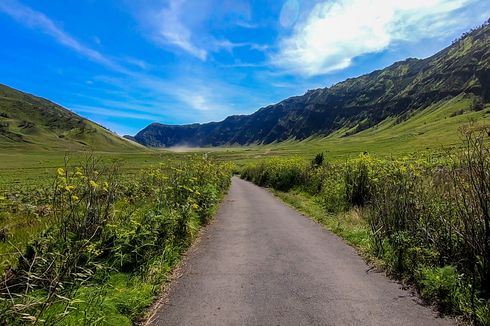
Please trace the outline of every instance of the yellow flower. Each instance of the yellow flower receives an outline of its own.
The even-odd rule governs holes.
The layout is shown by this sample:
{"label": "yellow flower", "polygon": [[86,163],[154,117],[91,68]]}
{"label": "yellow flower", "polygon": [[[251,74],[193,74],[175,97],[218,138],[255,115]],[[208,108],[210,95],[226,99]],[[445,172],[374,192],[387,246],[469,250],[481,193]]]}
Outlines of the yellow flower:
{"label": "yellow flower", "polygon": [[62,168],[58,168],[57,170],[57,174],[60,176],[64,176],[65,174],[65,170]]}
{"label": "yellow flower", "polygon": [[96,256],[100,255],[102,252],[103,251],[99,249],[96,244],[95,244],[92,243],[87,246],[87,252],[88,252]]}
{"label": "yellow flower", "polygon": [[71,185],[67,186],[66,185],[65,190],[68,192],[72,192],[75,188],[75,186]]}
{"label": "yellow flower", "polygon": [[98,187],[97,183],[93,180],[90,180],[89,183],[91,187],[96,188]]}
{"label": "yellow flower", "polygon": [[195,203],[193,205],[192,203],[192,207],[195,209],[198,209],[200,207]]}
{"label": "yellow flower", "polygon": [[75,195],[72,195],[71,197],[72,201],[78,201],[79,199],[79,197]]}

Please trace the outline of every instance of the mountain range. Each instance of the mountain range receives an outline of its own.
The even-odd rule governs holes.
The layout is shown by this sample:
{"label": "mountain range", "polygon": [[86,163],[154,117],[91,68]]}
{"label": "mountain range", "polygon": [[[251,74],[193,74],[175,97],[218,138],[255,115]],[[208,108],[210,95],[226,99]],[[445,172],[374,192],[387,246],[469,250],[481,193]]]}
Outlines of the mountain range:
{"label": "mountain range", "polygon": [[270,106],[264,107],[250,115],[237,115],[231,116],[220,122],[184,125],[167,125],[154,122],[133,136],[124,136],[143,145],[152,147],[193,146],[198,147],[232,145],[267,144],[291,139],[302,140],[313,136],[325,136],[344,129],[343,137],[348,137],[374,126],[389,118],[395,118],[397,122],[403,121],[434,104],[443,101],[448,101],[460,95],[471,95],[470,110],[481,110],[490,100],[490,23],[486,24],[465,34],[451,45],[434,55],[425,59],[409,59],[395,63],[388,67],[356,78],[350,78],[331,87],[306,91],[304,95],[292,97]]}
{"label": "mountain range", "polygon": [[[115,151],[137,150],[143,147],[166,147],[183,146],[198,147],[267,144],[289,140],[301,140],[332,135],[344,143],[356,142],[364,134],[374,139],[404,138],[431,137],[434,128],[451,128],[443,132],[447,135],[454,133],[466,116],[486,120],[490,118],[490,26],[488,22],[482,26],[465,34],[451,45],[434,55],[425,59],[409,59],[395,63],[388,67],[356,78],[350,78],[331,87],[306,91],[304,95],[292,97],[275,104],[264,107],[252,114],[231,116],[222,121],[202,124],[178,125],[151,124],[135,135],[123,137],[48,100],[0,84],[0,149],[72,150]],[[482,114],[462,115],[462,113],[481,110]],[[431,119],[448,119],[452,119],[434,124]]]}

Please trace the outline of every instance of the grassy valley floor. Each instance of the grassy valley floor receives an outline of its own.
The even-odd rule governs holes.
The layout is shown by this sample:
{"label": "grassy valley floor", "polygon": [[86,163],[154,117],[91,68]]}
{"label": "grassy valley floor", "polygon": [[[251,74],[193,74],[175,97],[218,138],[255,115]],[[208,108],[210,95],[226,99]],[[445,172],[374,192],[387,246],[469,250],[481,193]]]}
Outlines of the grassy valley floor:
{"label": "grassy valley floor", "polygon": [[[353,134],[357,126],[341,130],[324,138],[314,138],[301,141],[292,140],[281,143],[243,147],[151,149],[136,149],[105,152],[99,150],[92,152],[32,149],[17,147],[4,148],[0,153],[0,236],[5,241],[0,243],[0,253],[4,259],[3,268],[15,267],[20,253],[24,252],[27,245],[59,220],[52,217],[52,204],[46,200],[52,195],[53,187],[59,180],[58,170],[62,167],[73,171],[90,157],[96,157],[100,166],[108,166],[114,162],[119,162],[120,182],[125,185],[122,199],[133,204],[120,208],[116,205],[116,211],[130,210],[133,214],[139,212],[130,206],[141,200],[134,195],[148,179],[142,171],[166,171],[172,166],[177,167],[193,157],[205,156],[215,163],[233,162],[235,172],[277,157],[307,165],[318,153],[324,153],[325,162],[331,164],[342,164],[366,152],[378,158],[406,162],[424,161],[432,165],[447,161],[448,150],[457,150],[461,145],[459,128],[466,126],[476,129],[490,124],[490,106],[478,111],[471,111],[471,98],[461,96],[451,100],[443,101],[421,111],[413,112],[403,120],[387,119],[378,125]],[[129,323],[137,318],[145,306],[150,303],[160,283],[164,281],[185,247],[180,245],[168,247],[161,257],[165,258],[161,261],[152,261],[155,265],[136,275],[116,271],[105,275],[100,292],[95,293],[91,285],[79,287],[68,301],[51,307],[46,311],[51,316],[62,314],[64,308],[76,303],[78,311],[89,311],[91,305],[102,305],[101,313],[90,312],[90,318],[112,318],[122,323]],[[374,257],[370,226],[366,220],[364,209],[350,209],[337,213],[327,213],[320,199],[304,191],[296,190],[289,192],[275,192],[278,196],[339,235],[366,255]],[[451,284],[454,271],[441,269],[420,270],[417,283],[426,298],[433,300]],[[192,239],[196,226],[192,219],[186,221],[186,241]],[[32,297],[33,302],[37,302],[46,294],[41,291]],[[73,314],[67,321],[74,322],[80,316]],[[450,281],[446,284],[435,282],[438,278]],[[478,313],[484,317],[487,313],[482,310]],[[162,209],[148,206],[147,210]],[[422,287],[425,282],[433,287]],[[65,168],[65,158],[70,159]],[[211,210],[212,206],[206,206],[206,211]],[[88,297],[94,297],[96,301],[90,301]],[[201,183],[204,190],[207,183]],[[157,177],[163,178],[166,172]],[[210,202],[217,202],[215,197]],[[197,196],[194,192],[190,198]]]}

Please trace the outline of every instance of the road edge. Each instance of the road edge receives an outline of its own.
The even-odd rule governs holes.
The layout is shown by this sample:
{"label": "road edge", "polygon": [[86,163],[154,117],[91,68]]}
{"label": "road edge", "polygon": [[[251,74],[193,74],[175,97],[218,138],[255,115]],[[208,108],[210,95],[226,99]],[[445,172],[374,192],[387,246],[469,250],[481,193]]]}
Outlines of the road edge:
{"label": "road edge", "polygon": [[187,264],[190,258],[200,247],[202,240],[213,224],[216,223],[216,217],[221,206],[228,195],[231,185],[222,196],[218,204],[215,205],[212,212],[212,216],[207,224],[203,225],[200,229],[190,245],[182,254],[178,263],[173,268],[166,281],[162,283],[153,303],[145,309],[145,311],[142,316],[135,325],[145,326],[151,325],[155,317],[164,306],[170,302],[169,297],[173,288],[175,285],[177,280],[183,276],[186,270]]}

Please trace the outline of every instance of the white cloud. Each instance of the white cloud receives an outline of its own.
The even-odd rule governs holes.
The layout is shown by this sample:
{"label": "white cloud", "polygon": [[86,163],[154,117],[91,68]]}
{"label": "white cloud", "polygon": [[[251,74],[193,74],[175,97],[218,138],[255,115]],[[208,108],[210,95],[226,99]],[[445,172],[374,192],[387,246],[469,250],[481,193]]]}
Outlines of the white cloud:
{"label": "white cloud", "polygon": [[145,114],[123,111],[116,107],[93,106],[87,105],[71,105],[70,107],[73,111],[83,113],[87,113],[101,116],[114,117],[142,120],[154,120],[158,116],[155,114]]}
{"label": "white cloud", "polygon": [[237,20],[239,21],[235,21],[235,25],[246,29],[255,29],[260,27],[260,25],[258,24],[253,23],[243,20]]}
{"label": "white cloud", "polygon": [[225,40],[217,40],[214,42],[214,46],[213,50],[215,51],[224,50],[231,52],[236,48],[241,48],[245,47],[254,50],[258,51],[263,52],[269,49],[269,46],[266,44],[261,44],[250,42],[232,42],[228,40],[224,39]]}
{"label": "white cloud", "polygon": [[395,42],[415,40],[426,37],[435,37],[447,33],[447,29],[463,22],[467,18],[454,12],[474,0],[337,0],[318,3],[309,14],[305,20],[296,24],[291,35],[286,37],[280,41],[279,52],[272,56],[272,63],[291,72],[299,73],[306,76],[311,76],[324,74],[349,67],[355,57],[365,54],[383,51]]}
{"label": "white cloud", "polygon": [[[170,81],[157,77],[144,74],[135,73],[131,75],[130,88],[135,89],[141,89],[148,93],[148,97],[165,97],[174,99],[179,103],[178,107],[182,107],[186,110],[185,115],[194,116],[198,115],[201,116],[210,116],[227,112],[231,109],[229,104],[230,98],[237,95],[235,90],[228,85],[211,79],[201,79],[197,72],[195,76],[187,78],[180,78]],[[185,112],[174,112],[176,116],[181,116]],[[121,84],[128,85],[124,80]],[[158,104],[153,109],[158,110]],[[222,92],[216,92],[218,88]]]}
{"label": "white cloud", "polygon": [[127,63],[131,65],[139,68],[143,70],[149,70],[151,66],[150,64],[143,60],[134,58],[132,57],[125,57],[124,60]]}
{"label": "white cloud", "polygon": [[[224,13],[231,14],[236,11],[243,13],[237,3],[228,3],[224,6],[220,1],[214,0],[193,1],[185,0],[171,0],[167,1],[154,1],[148,6],[144,6],[133,10],[147,37],[158,45],[183,51],[203,61],[207,60],[211,53],[226,51],[231,53],[238,48],[247,48],[258,51],[264,51],[268,49],[267,45],[247,41],[235,42],[213,34],[217,30],[207,26],[211,17],[224,30],[227,24]],[[250,29],[254,29],[259,27],[240,18],[231,25]],[[218,10],[215,6],[223,6],[228,9],[219,8]],[[239,7],[233,9],[235,5]]]}
{"label": "white cloud", "polygon": [[232,42],[228,40],[224,39],[225,40],[215,41],[215,46],[217,50],[223,49],[229,52],[231,52],[236,48],[244,47],[248,47],[252,45],[249,43],[241,42],[243,43],[238,43]]}
{"label": "white cloud", "polygon": [[174,94],[180,101],[188,106],[193,110],[202,111],[209,111],[214,113],[226,110],[228,107],[222,104],[222,99],[219,99],[214,96],[212,90],[208,88],[200,86],[196,86],[190,89],[186,88],[182,88],[175,90]]}
{"label": "white cloud", "polygon": [[55,24],[52,20],[42,13],[34,10],[27,6],[22,4],[15,0],[2,0],[0,3],[0,12],[3,12],[22,24],[32,29],[39,30],[48,35],[64,46],[73,50],[91,60],[106,66],[117,71],[124,71],[126,70],[99,52],[88,47],[82,44]]}
{"label": "white cloud", "polygon": [[171,0],[167,7],[158,12],[152,19],[152,23],[156,28],[156,35],[154,36],[158,42],[175,46],[204,61],[207,57],[207,51],[204,49],[197,46],[192,43],[192,34],[190,29],[183,23],[182,19],[184,0]]}

